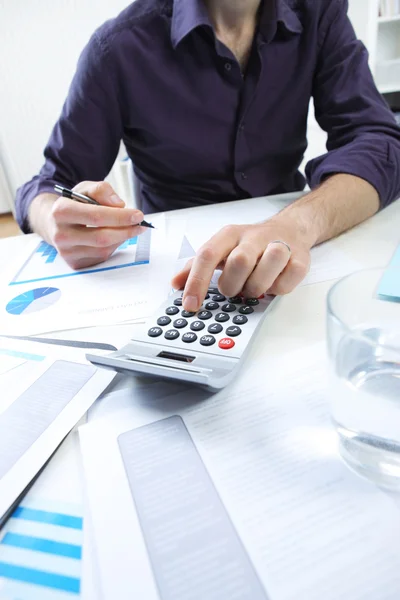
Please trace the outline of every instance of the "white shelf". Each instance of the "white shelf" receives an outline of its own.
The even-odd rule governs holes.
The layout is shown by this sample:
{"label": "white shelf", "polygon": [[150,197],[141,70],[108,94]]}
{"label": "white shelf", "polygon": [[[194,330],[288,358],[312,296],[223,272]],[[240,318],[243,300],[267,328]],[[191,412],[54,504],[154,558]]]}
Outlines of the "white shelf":
{"label": "white shelf", "polygon": [[384,24],[391,23],[400,22],[400,14],[398,15],[396,15],[388,17],[379,17],[378,19],[378,23],[380,24]]}

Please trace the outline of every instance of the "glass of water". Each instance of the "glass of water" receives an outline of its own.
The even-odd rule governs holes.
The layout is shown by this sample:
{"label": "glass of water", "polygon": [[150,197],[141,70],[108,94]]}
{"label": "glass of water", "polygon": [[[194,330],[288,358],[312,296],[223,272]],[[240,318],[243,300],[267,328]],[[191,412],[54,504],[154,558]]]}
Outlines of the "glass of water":
{"label": "glass of water", "polygon": [[400,490],[400,300],[383,288],[383,283],[389,280],[400,290],[400,268],[395,268],[373,269],[357,272],[337,282],[331,289],[328,296],[328,349],[330,364],[330,392],[332,416],[339,438],[339,446],[342,457],[355,471],[382,486]]}

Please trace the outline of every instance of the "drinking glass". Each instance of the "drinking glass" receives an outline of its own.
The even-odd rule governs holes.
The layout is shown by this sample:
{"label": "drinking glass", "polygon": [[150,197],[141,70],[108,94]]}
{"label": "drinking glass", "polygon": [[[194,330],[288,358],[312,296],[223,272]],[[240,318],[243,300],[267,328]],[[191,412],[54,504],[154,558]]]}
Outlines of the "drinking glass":
{"label": "drinking glass", "polygon": [[339,438],[339,447],[342,457],[352,469],[381,486],[400,490],[400,297],[396,300],[395,295],[382,295],[382,282],[390,280],[400,291],[400,268],[387,268],[383,269],[370,269],[354,273],[335,283],[328,294],[327,309],[327,327],[330,370],[330,395],[332,416]]}

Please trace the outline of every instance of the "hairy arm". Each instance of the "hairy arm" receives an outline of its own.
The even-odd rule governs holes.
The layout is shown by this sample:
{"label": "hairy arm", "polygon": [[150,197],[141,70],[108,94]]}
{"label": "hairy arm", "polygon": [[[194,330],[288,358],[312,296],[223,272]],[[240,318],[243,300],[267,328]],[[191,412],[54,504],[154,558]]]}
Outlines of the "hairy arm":
{"label": "hairy arm", "polygon": [[287,219],[295,222],[305,238],[307,244],[310,248],[315,245],[334,237],[364,221],[376,213],[379,208],[379,197],[377,191],[370,183],[356,176],[345,174],[337,174],[324,181],[319,187],[284,209],[275,219],[282,221]]}

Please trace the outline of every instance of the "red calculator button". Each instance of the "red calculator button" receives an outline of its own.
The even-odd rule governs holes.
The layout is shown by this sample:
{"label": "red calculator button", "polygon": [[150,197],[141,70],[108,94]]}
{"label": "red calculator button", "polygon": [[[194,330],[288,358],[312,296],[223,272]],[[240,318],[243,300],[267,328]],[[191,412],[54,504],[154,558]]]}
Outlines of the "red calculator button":
{"label": "red calculator button", "polygon": [[229,338],[222,338],[219,342],[219,347],[222,349],[230,349],[234,347],[235,345],[235,343],[233,339]]}
{"label": "red calculator button", "polygon": [[266,294],[263,294],[259,296],[258,299],[259,300],[264,299],[265,295]]}

